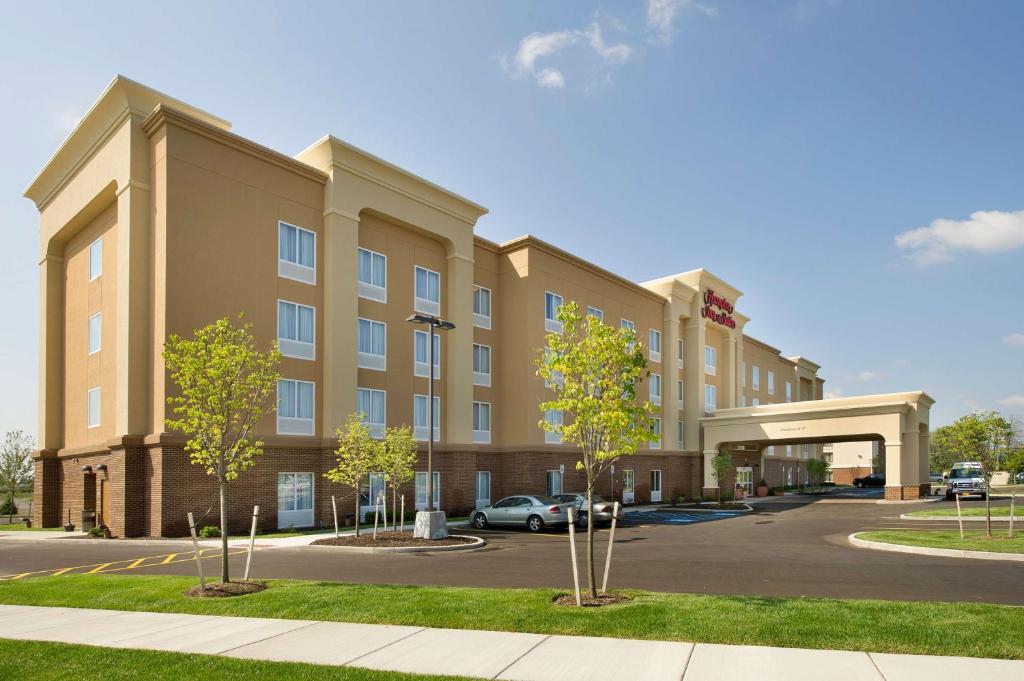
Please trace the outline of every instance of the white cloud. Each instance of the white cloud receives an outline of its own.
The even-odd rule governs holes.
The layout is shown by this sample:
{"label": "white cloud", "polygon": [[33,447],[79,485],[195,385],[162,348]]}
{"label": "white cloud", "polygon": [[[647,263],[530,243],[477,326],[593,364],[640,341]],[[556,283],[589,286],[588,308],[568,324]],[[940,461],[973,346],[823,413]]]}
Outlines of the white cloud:
{"label": "white cloud", "polygon": [[860,382],[867,382],[874,381],[880,378],[880,374],[870,370],[864,370],[848,378],[850,380]]}
{"label": "white cloud", "polygon": [[1024,347],[1024,333],[1014,333],[1005,337],[1002,342],[1007,345],[1013,347]]}
{"label": "white cloud", "polygon": [[956,255],[967,252],[989,255],[1024,247],[1024,209],[1012,212],[996,211],[979,211],[972,213],[967,220],[936,219],[928,226],[914,229],[898,234],[895,238],[896,247],[906,252],[906,257],[917,264],[923,266],[951,261]]}
{"label": "white cloud", "polygon": [[654,42],[664,45],[669,45],[672,41],[676,31],[674,25],[675,20],[678,14],[683,8],[690,7],[709,17],[715,17],[718,13],[717,7],[706,5],[690,0],[648,0],[646,16],[647,29],[652,33],[651,37]]}
{"label": "white cloud", "polygon": [[841,387],[836,387],[830,390],[826,390],[823,395],[824,399],[838,399],[844,397],[843,391]]}
{"label": "white cloud", "polygon": [[1010,395],[1002,399],[998,400],[999,404],[1006,406],[1024,406],[1024,395],[1015,395]]}
{"label": "white cloud", "polygon": [[634,53],[634,49],[625,43],[607,44],[600,25],[595,22],[585,29],[565,30],[544,33],[534,32],[522,38],[514,55],[510,58],[506,55],[501,57],[501,62],[507,72],[515,78],[533,77],[539,86],[546,88],[565,88],[566,78],[562,70],[550,66],[540,67],[538,61],[556,57],[568,49],[578,46],[587,46],[597,58],[599,65],[621,64],[630,60]]}

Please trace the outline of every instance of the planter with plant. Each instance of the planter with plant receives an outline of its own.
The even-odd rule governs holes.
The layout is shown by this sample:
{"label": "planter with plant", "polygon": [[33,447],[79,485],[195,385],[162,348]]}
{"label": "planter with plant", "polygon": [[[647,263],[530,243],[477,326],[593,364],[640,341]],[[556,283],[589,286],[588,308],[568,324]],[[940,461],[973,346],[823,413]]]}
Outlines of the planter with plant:
{"label": "planter with plant", "polygon": [[756,497],[764,497],[768,496],[769,492],[769,488],[766,479],[761,479],[758,484],[756,488]]}

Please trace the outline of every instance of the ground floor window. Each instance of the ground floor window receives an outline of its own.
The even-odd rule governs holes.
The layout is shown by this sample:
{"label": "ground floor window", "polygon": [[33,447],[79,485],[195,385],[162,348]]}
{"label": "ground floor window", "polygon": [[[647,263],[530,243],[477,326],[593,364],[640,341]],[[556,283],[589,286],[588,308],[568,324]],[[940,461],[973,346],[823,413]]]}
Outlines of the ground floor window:
{"label": "ground floor window", "polygon": [[314,525],[313,502],[313,473],[279,473],[278,478],[278,528],[297,527],[310,527]]}
{"label": "ground floor window", "polygon": [[623,472],[623,504],[633,504],[635,501],[635,470],[631,469],[625,469]]}
{"label": "ground floor window", "polygon": [[361,486],[360,493],[360,505],[365,508],[371,509],[386,493],[386,482],[383,473],[369,473],[365,484]]}
{"label": "ground floor window", "polygon": [[[417,510],[422,510],[427,508],[427,473],[422,471],[415,473],[415,501]],[[434,510],[440,510],[440,473],[434,470],[432,483],[433,501]]]}
{"label": "ground floor window", "polygon": [[662,470],[651,470],[651,502],[654,503],[662,501]]}
{"label": "ground floor window", "polygon": [[547,471],[547,495],[552,496],[562,494],[562,473],[558,470]]}
{"label": "ground floor window", "polygon": [[490,471],[477,471],[476,476],[475,508],[482,508],[490,505],[491,474]]}

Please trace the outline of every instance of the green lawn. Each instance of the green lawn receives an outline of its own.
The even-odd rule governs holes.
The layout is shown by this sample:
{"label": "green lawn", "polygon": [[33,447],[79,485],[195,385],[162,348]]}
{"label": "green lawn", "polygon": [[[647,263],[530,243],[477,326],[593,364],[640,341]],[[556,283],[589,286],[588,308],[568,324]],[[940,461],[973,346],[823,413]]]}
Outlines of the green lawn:
{"label": "green lawn", "polygon": [[28,527],[23,523],[5,524],[0,524],[0,532],[13,531],[63,531],[62,527],[43,528],[37,527]]}
{"label": "green lawn", "polygon": [[279,679],[290,681],[453,681],[462,677],[415,675],[361,669],[305,664],[242,660],[218,656],[102,648],[89,646],[0,639],[0,679],[16,679],[20,681],[50,681],[56,679],[74,679],[78,681],[114,681],[138,679],[143,669],[146,679],[175,679],[232,680],[241,678],[261,680]]}
{"label": "green lawn", "polygon": [[965,539],[961,540],[958,530],[894,530],[861,532],[857,536],[863,539],[893,544],[901,544],[922,547],[1005,553],[1024,553],[1024,534],[1015,532],[1015,538],[1008,539],[1005,530],[993,530],[993,537],[989,538],[983,530],[965,530]]}
{"label": "green lawn", "polygon": [[550,589],[499,589],[370,585],[274,580],[265,592],[232,599],[187,599],[180,594],[196,581],[191,577],[106,575],[100,574],[34,578],[0,583],[0,603],[342,621],[648,639],[813,648],[1024,659],[1024,608],[988,604],[693,595],[629,591],[636,599],[624,605],[579,610],[552,605],[551,599],[558,591]]}
{"label": "green lawn", "polygon": [[[944,518],[957,516],[956,509],[946,508],[942,509],[915,511],[907,514],[914,517],[940,517]],[[986,512],[984,507],[971,507],[962,509],[962,515],[965,517],[984,517]],[[1009,506],[999,506],[991,508],[992,518],[1009,518]],[[1019,518],[1024,516],[1024,509],[1018,506],[1015,510],[1015,516]]]}

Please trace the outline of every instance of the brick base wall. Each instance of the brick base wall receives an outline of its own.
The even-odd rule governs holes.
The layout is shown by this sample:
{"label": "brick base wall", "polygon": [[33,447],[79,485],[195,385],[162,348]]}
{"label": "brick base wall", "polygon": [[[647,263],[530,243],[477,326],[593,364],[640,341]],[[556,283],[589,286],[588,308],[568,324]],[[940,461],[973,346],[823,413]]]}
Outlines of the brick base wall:
{"label": "brick base wall", "polygon": [[886,500],[913,500],[927,498],[930,492],[930,485],[926,484],[920,485],[898,486],[887,486],[884,488]]}
{"label": "brick base wall", "polygon": [[853,467],[833,468],[832,471],[833,482],[837,485],[852,485],[854,479],[866,476],[872,472],[871,467]]}

